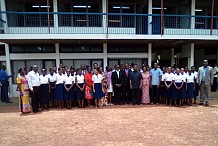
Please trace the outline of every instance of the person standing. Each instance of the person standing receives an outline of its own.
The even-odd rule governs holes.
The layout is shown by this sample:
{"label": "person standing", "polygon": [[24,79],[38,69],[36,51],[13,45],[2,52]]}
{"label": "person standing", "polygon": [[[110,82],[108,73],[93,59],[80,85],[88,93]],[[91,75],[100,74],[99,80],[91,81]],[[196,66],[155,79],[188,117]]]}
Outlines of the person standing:
{"label": "person standing", "polygon": [[118,104],[121,105],[121,96],[123,81],[123,76],[121,71],[120,70],[120,66],[118,65],[116,65],[116,69],[112,74],[112,81],[114,93],[115,106],[116,105]]}
{"label": "person standing", "polygon": [[165,86],[166,98],[166,106],[168,103],[168,98],[170,101],[170,107],[172,105],[172,101],[173,91],[173,81],[174,75],[171,70],[171,67],[168,67],[167,71],[168,72],[164,74],[164,82]]}
{"label": "person standing", "polygon": [[191,106],[192,104],[192,98],[194,98],[195,83],[195,77],[194,72],[193,74],[191,69],[189,69],[188,72],[186,82],[187,86],[186,84],[187,90],[188,105]]}
{"label": "person standing", "polygon": [[67,105],[67,109],[71,109],[72,107],[72,97],[73,99],[72,95],[73,96],[72,92],[72,88],[74,84],[75,79],[74,76],[71,76],[71,73],[69,68],[66,73],[67,73],[65,77],[64,78],[64,89],[65,87],[64,94],[64,100],[65,100]]}
{"label": "person standing", "polygon": [[209,66],[208,65],[208,60],[204,60],[204,62],[203,66],[199,68],[198,72],[198,76],[197,83],[199,84],[200,88],[200,104],[198,105],[203,105],[205,100],[206,102],[206,106],[209,106],[209,96],[210,88],[213,84],[213,72],[211,67]]}
{"label": "person standing", "polygon": [[152,71],[150,71],[151,81],[152,93],[151,104],[156,103],[158,106],[159,104],[159,90],[160,80],[161,82],[162,71],[158,68],[158,64],[156,63],[154,63],[154,68],[150,70]]}
{"label": "person standing", "polygon": [[85,89],[85,96],[87,100],[88,107],[92,106],[91,105],[91,99],[93,98],[92,91],[93,86],[92,88],[93,83],[92,78],[93,74],[92,76],[92,68],[90,67],[88,67],[87,72],[85,75],[85,86],[86,84]]}
{"label": "person standing", "polygon": [[193,66],[191,67],[192,73],[193,73],[195,78],[195,82],[194,95],[194,104],[196,104],[196,100],[198,95],[199,95],[199,87],[197,83],[198,73],[195,69],[195,67]]}
{"label": "person standing", "polygon": [[187,93],[186,88],[187,90],[186,86],[187,84],[186,83],[188,71],[188,69],[186,73],[184,69],[184,68],[181,68],[180,72],[180,76],[181,75],[183,79],[183,83],[184,83],[181,89],[182,95],[181,101],[182,100],[181,102],[183,106],[183,102],[184,103],[188,104],[188,99],[186,95],[186,91]]}
{"label": "person standing", "polygon": [[48,75],[46,75],[47,72],[45,68],[44,67],[41,71],[42,75],[39,76],[40,80],[40,85],[41,83],[40,87],[41,95],[40,94],[41,103],[40,101],[41,105],[42,110],[48,110],[49,98],[50,91],[50,87]]}
{"label": "person standing", "polygon": [[216,92],[217,88],[217,82],[218,72],[218,68],[216,63],[215,62],[213,69],[213,86],[211,88],[211,92]]}
{"label": "person standing", "polygon": [[132,101],[133,105],[138,104],[136,105],[140,105],[140,95],[139,97],[141,86],[142,88],[142,76],[140,72],[138,71],[137,66],[138,65],[134,65],[133,70],[134,70],[130,75],[130,88],[132,91]]}
{"label": "person standing", "polygon": [[40,82],[39,78],[38,67],[35,65],[33,65],[33,70],[28,73],[28,82],[31,93],[31,101],[33,112],[35,113],[39,112],[39,108],[40,96]]}
{"label": "person standing", "polygon": [[123,80],[122,93],[122,100],[124,104],[126,102],[128,105],[131,101],[131,94],[130,90],[131,92],[130,87],[130,75],[132,71],[129,69],[129,65],[127,64],[126,63],[125,68],[123,71],[123,76],[124,76],[123,78],[124,82]]}
{"label": "person standing", "polygon": [[82,69],[80,68],[79,67],[76,78],[75,77],[76,88],[77,86],[76,91],[76,95],[79,106],[79,108],[84,108],[85,91],[84,76],[83,74],[82,76]]}
{"label": "person standing", "polygon": [[58,108],[60,109],[61,107],[63,110],[64,105],[63,98],[64,92],[63,94],[64,90],[64,79],[65,75],[63,74],[62,73],[62,68],[58,68],[58,72],[56,76],[55,83],[55,97],[58,104]]}
{"label": "person standing", "polygon": [[166,99],[165,85],[164,80],[164,76],[166,72],[166,68],[164,66],[162,69],[162,74],[160,86],[159,95],[161,99],[161,102],[164,103]]}
{"label": "person standing", "polygon": [[177,67],[176,71],[175,75],[174,73],[173,82],[174,85],[173,92],[174,106],[177,106],[176,100],[177,101],[178,99],[179,107],[182,106],[182,91],[183,93],[182,88],[184,83],[183,80],[183,75],[180,74],[180,69],[178,68]]}
{"label": "person standing", "polygon": [[23,114],[26,113],[30,113],[31,111],[31,107],[29,99],[30,98],[29,95],[29,87],[27,77],[25,74],[25,70],[24,68],[20,68],[22,69],[18,69],[20,70],[19,77],[18,76],[16,80],[17,80],[19,94],[20,96],[19,104],[20,104],[19,106],[21,110],[22,115]]}
{"label": "person standing", "polygon": [[149,67],[145,67],[144,65],[143,69],[142,78],[142,94],[141,103],[144,104],[149,104],[150,102],[149,87],[150,89],[150,76]]}
{"label": "person standing", "polygon": [[55,106],[55,84],[56,76],[53,68],[50,68],[49,72],[50,70],[50,73],[48,75],[50,87],[50,98],[52,106],[53,109]]}
{"label": "person standing", "polygon": [[112,81],[111,76],[112,78],[112,72],[110,67],[108,65],[106,68],[105,74],[107,82],[107,93],[108,101],[108,105],[114,105],[112,104],[112,100],[113,88]]}

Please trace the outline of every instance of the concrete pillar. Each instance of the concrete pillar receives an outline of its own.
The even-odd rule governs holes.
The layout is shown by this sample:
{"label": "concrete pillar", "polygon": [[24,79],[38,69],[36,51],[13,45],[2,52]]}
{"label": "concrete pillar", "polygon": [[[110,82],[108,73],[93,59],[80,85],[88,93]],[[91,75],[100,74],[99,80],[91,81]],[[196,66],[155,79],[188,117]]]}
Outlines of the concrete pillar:
{"label": "concrete pillar", "polygon": [[172,48],[171,51],[171,66],[175,65],[174,64],[174,48]]}
{"label": "concrete pillar", "polygon": [[[196,0],[192,0],[191,3],[191,16],[195,16],[195,10]],[[195,17],[191,17],[191,34],[194,34],[195,28]]]}
{"label": "concrete pillar", "polygon": [[107,43],[103,43],[103,55],[104,53],[103,58],[103,68],[105,69],[108,64],[107,61]]}
{"label": "concrete pillar", "polygon": [[56,67],[58,68],[60,64],[60,55],[59,46],[60,48],[59,43],[55,43],[55,47],[56,55]]}
{"label": "concrete pillar", "polygon": [[[148,16],[148,34],[151,35],[152,33],[152,16]],[[152,0],[148,0],[148,14],[152,14]]]}
{"label": "concrete pillar", "polygon": [[190,59],[190,66],[188,67],[194,66],[194,42],[193,44],[192,42],[191,46],[190,50],[191,48]]}
{"label": "concrete pillar", "polygon": [[[8,25],[7,21],[8,23],[7,18],[7,14],[5,13],[0,14],[2,15],[2,20],[6,22],[7,23],[3,23],[4,32],[7,33],[8,31]],[[6,7],[5,1],[7,0],[2,0],[0,1],[1,11],[5,12],[6,10],[7,12]]]}
{"label": "concrete pillar", "polygon": [[[5,48],[6,60],[6,70],[9,75],[11,75],[12,74],[11,67],[10,54],[9,49],[9,45],[7,44],[5,44]],[[9,94],[10,92],[9,97],[13,97],[13,89],[12,78],[10,78],[9,81],[9,88],[10,86]]]}
{"label": "concrete pillar", "polygon": [[[54,30],[57,34],[58,32],[58,14],[54,14]],[[58,12],[58,4],[57,0],[53,0],[53,10],[54,12]]]}
{"label": "concrete pillar", "polygon": [[102,21],[103,21],[102,25],[103,23],[103,33],[106,33],[106,27],[107,21],[106,17],[107,5],[107,0],[102,0],[102,13],[104,13],[102,19],[103,17]]}
{"label": "concrete pillar", "polygon": [[152,66],[152,43],[149,43],[148,46],[148,65],[151,66]]}

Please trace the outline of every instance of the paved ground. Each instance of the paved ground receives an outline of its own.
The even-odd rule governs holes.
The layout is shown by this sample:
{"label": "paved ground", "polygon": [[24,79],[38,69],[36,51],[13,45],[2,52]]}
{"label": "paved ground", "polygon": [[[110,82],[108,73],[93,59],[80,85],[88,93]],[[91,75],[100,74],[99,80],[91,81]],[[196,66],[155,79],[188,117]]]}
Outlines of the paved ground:
{"label": "paved ground", "polygon": [[54,146],[65,145],[74,145],[78,146],[83,145],[95,145],[99,146],[104,145],[108,146],[113,145],[131,146],[144,145],[204,145],[213,146],[218,145],[218,100],[214,98],[210,103],[210,107],[195,106],[180,108],[173,107],[144,105],[136,106],[113,106],[100,109],[89,108],[81,109],[75,108],[71,110],[52,110],[36,114],[20,115],[16,106],[0,106],[0,146],[38,145],[45,146],[50,145]]}

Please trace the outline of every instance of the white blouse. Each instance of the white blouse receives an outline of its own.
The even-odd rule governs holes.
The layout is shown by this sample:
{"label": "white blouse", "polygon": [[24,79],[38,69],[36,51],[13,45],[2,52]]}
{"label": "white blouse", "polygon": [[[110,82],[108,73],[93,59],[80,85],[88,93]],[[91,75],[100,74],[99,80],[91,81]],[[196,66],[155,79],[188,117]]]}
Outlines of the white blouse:
{"label": "white blouse", "polygon": [[65,76],[64,80],[65,84],[70,84],[71,86],[72,82],[76,81],[75,80],[75,77],[70,75],[71,76]]}
{"label": "white blouse", "polygon": [[100,74],[96,75],[95,73],[92,77],[92,81],[95,83],[101,83],[103,79],[103,76]]}
{"label": "white blouse", "polygon": [[39,78],[41,84],[48,84],[49,82],[49,80],[48,75],[42,76],[44,75],[40,75]]}
{"label": "white blouse", "polygon": [[77,83],[80,84],[84,83],[84,75],[80,75],[82,76],[78,75],[76,76],[77,80]]}
{"label": "white blouse", "polygon": [[65,75],[61,74],[62,75],[58,74],[56,76],[56,84],[63,84],[64,83],[64,79]]}
{"label": "white blouse", "polygon": [[194,73],[195,78],[196,80],[198,76],[198,72],[196,70]]}
{"label": "white blouse", "polygon": [[191,75],[188,74],[187,77],[187,83],[194,83],[195,77],[194,73],[191,73]]}
{"label": "white blouse", "polygon": [[56,80],[56,75],[54,73],[53,76],[50,74],[46,75],[48,76],[50,82],[55,82]]}
{"label": "white blouse", "polygon": [[183,79],[183,77],[180,73],[179,75],[175,74],[173,79],[175,82],[176,83],[182,83]]}
{"label": "white blouse", "polygon": [[167,81],[172,81],[174,77],[174,74],[172,73],[168,74],[170,73],[165,73],[164,76],[164,80]]}

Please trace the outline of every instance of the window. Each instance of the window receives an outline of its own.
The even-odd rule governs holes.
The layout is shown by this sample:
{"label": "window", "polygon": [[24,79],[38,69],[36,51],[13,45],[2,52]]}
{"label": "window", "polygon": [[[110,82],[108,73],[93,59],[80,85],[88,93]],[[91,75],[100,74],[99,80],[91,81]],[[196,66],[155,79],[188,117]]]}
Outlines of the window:
{"label": "window", "polygon": [[67,59],[63,59],[62,61],[61,59],[61,63],[65,66],[69,67],[73,65],[76,69],[77,68],[81,67],[81,65],[87,65],[93,67],[94,62],[95,63],[98,63],[99,66],[102,66],[103,64],[103,60],[101,59],[98,60],[94,59],[84,59],[78,60],[80,59],[71,60]]}
{"label": "window", "polygon": [[0,56],[2,56],[6,55],[5,52],[5,45],[0,45]]}
{"label": "window", "polygon": [[10,45],[10,53],[55,53],[55,46],[53,45]]}
{"label": "window", "polygon": [[142,45],[121,45],[109,44],[108,47],[108,53],[147,53],[148,51],[147,47]]}
{"label": "window", "polygon": [[100,43],[100,45],[60,45],[60,53],[103,53],[103,47]]}

